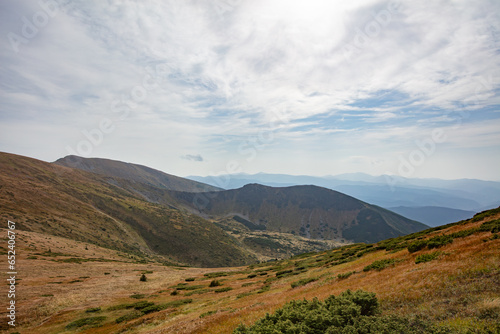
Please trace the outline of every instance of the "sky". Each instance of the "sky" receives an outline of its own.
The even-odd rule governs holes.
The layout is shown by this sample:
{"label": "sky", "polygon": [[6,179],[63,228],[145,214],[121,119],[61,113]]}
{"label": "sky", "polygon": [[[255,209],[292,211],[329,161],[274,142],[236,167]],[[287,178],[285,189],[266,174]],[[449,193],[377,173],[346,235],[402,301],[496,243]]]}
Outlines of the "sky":
{"label": "sky", "polygon": [[51,162],[70,154],[113,159],[145,165],[179,176],[258,172],[321,176],[355,172],[425,178],[500,180],[500,1],[405,1],[351,0],[347,1],[233,0],[100,1],[74,0],[1,0],[0,6],[0,150]]}

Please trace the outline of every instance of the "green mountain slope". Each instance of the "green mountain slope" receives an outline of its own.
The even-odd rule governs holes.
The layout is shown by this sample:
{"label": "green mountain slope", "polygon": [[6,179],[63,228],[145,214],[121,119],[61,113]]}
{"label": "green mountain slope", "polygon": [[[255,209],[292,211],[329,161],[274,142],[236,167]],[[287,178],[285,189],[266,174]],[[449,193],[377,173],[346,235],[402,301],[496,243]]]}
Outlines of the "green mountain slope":
{"label": "green mountain slope", "polygon": [[330,239],[335,240],[344,239],[356,242],[374,242],[415,232],[425,229],[426,225],[413,221],[382,208],[365,203],[354,198],[335,191],[315,186],[299,186],[276,188],[254,184],[250,184],[239,189],[215,192],[200,193],[196,194],[184,192],[170,192],[177,200],[178,204],[208,218],[218,219],[230,216],[238,216],[250,222],[257,229],[290,233],[314,239]]}
{"label": "green mountain slope", "polygon": [[[16,155],[0,152],[0,203],[3,219],[15,220],[19,229],[64,237],[130,253],[143,256],[163,256],[166,261],[171,260],[198,266],[226,266],[239,265],[251,262],[256,259],[237,245],[237,241],[215,225],[197,216],[184,213],[170,207],[146,201],[138,194],[110,183],[108,177]],[[130,181],[113,178],[117,183]]]}

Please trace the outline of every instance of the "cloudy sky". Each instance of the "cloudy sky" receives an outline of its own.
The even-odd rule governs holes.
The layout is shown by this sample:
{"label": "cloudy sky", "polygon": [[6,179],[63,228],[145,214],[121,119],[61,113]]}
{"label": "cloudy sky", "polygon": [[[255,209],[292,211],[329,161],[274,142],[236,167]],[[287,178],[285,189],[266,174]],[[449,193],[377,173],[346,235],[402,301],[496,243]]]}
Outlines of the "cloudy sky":
{"label": "cloudy sky", "polygon": [[133,1],[1,0],[0,8],[0,150],[50,161],[70,154],[114,159],[146,165],[177,175],[215,175],[228,172],[328,175],[351,172],[419,177],[500,179],[500,5],[499,1],[369,1],[212,0]]}

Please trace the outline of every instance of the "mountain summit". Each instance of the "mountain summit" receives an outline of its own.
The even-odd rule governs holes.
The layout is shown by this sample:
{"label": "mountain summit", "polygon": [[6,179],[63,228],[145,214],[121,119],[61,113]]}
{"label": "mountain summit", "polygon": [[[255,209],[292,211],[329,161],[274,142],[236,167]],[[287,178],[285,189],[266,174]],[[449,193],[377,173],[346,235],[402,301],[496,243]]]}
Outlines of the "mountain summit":
{"label": "mountain summit", "polygon": [[93,173],[115,178],[120,178],[137,182],[162,189],[195,192],[216,191],[221,189],[210,185],[176,176],[165,173],[146,166],[108,159],[96,158],[86,158],[70,155],[56,161],[53,163],[62,166],[74,168]]}

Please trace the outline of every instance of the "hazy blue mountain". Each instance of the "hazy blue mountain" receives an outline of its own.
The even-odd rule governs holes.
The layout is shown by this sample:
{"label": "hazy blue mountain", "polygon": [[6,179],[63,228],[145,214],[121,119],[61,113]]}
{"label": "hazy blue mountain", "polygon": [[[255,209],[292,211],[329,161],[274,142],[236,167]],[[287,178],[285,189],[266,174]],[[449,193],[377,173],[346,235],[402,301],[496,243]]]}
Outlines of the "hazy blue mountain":
{"label": "hazy blue mountain", "polygon": [[426,206],[435,206],[476,211],[482,205],[473,199],[462,197],[456,190],[453,194],[447,191],[441,191],[432,189],[420,188],[397,187],[392,189],[384,185],[338,185],[334,189],[367,202],[387,208],[399,206],[419,207]]}
{"label": "hazy blue mountain", "polygon": [[478,210],[476,210],[480,212],[482,211],[491,210],[492,208],[496,208],[500,206],[500,200],[495,200],[484,206]]}
{"label": "hazy blue mountain", "polygon": [[473,217],[476,212],[442,207],[427,206],[425,207],[407,207],[402,206],[390,208],[390,210],[410,219],[416,220],[432,227],[443,225],[450,223],[467,219]]}

